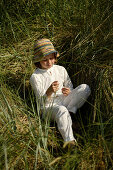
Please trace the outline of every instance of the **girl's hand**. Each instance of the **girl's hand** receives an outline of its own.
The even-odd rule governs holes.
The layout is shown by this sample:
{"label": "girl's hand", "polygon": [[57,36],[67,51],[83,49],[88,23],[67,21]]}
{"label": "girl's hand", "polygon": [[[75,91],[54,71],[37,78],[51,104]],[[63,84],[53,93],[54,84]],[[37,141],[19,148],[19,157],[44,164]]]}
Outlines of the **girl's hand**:
{"label": "girl's hand", "polygon": [[54,81],[51,85],[50,88],[52,92],[56,93],[56,90],[57,92],[59,88],[59,84],[58,81]]}
{"label": "girl's hand", "polygon": [[56,93],[57,90],[58,92],[59,87],[59,85],[58,81],[54,81],[51,85],[47,90],[46,93],[49,98],[52,94],[52,93]]}
{"label": "girl's hand", "polygon": [[62,90],[62,92],[64,96],[68,96],[70,93],[71,92],[69,88],[65,87],[63,87]]}

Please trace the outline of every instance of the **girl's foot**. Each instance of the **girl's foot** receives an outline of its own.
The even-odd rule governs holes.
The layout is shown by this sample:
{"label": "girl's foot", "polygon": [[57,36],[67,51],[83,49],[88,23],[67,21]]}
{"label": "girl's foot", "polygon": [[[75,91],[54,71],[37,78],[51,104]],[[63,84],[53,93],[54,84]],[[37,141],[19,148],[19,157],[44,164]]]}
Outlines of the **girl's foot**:
{"label": "girl's foot", "polygon": [[68,148],[68,150],[76,147],[74,146],[77,146],[77,143],[74,139],[73,141],[68,141],[64,143],[63,147],[64,149]]}

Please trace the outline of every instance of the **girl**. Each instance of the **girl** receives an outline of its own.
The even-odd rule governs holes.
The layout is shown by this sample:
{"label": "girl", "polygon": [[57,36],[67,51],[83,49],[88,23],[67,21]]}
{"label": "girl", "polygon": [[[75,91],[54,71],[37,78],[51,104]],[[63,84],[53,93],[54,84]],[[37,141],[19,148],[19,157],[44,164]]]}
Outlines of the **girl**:
{"label": "girl", "polygon": [[[81,107],[85,102],[90,94],[90,89],[88,85],[84,84],[81,85],[74,89],[72,83],[66,70],[63,66],[55,65],[56,60],[58,56],[58,53],[49,39],[41,39],[36,42],[35,41],[34,50],[33,63],[35,64],[36,68],[35,72],[31,75],[30,82],[31,85],[33,89],[37,99],[41,104],[41,109],[47,108],[46,109],[47,113],[51,113],[49,111],[52,107],[52,110],[51,119],[56,121],[59,130],[64,140],[64,149],[67,145],[70,146],[74,145],[76,144],[76,140],[73,135],[72,124],[72,120],[70,114],[70,112],[76,113],[77,109]],[[45,99],[45,104],[43,100],[41,99]]]}

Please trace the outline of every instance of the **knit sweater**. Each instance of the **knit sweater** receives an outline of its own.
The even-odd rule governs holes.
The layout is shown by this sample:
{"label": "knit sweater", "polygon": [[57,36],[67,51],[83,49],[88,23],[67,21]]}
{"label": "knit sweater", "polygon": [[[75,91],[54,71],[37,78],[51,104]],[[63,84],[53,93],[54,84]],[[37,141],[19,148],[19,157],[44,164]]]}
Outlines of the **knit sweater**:
{"label": "knit sweater", "polygon": [[[45,107],[50,107],[52,105],[56,105],[61,104],[65,97],[62,93],[62,88],[64,87],[68,87],[71,91],[73,88],[73,86],[68,74],[66,70],[63,66],[55,65],[54,65],[49,69],[43,69],[37,68],[31,76],[30,79],[30,83],[33,89],[37,99],[41,101],[41,105],[43,105],[42,101],[42,97],[46,98],[45,103]],[[54,81],[58,81],[59,83],[59,90],[51,95],[51,99],[48,99],[46,95],[46,92],[47,90]]]}

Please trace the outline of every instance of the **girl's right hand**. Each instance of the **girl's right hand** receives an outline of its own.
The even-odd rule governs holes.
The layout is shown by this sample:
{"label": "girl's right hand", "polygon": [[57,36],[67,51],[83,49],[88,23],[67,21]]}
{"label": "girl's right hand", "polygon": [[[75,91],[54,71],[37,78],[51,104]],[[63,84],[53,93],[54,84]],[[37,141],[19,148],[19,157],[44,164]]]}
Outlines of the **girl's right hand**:
{"label": "girl's right hand", "polygon": [[56,90],[57,92],[59,88],[59,84],[58,81],[54,81],[51,85],[50,88],[52,92],[56,93]]}
{"label": "girl's right hand", "polygon": [[56,93],[57,92],[59,88],[59,84],[58,81],[54,81],[51,85],[46,92],[47,96],[49,97],[53,94],[51,93]]}

